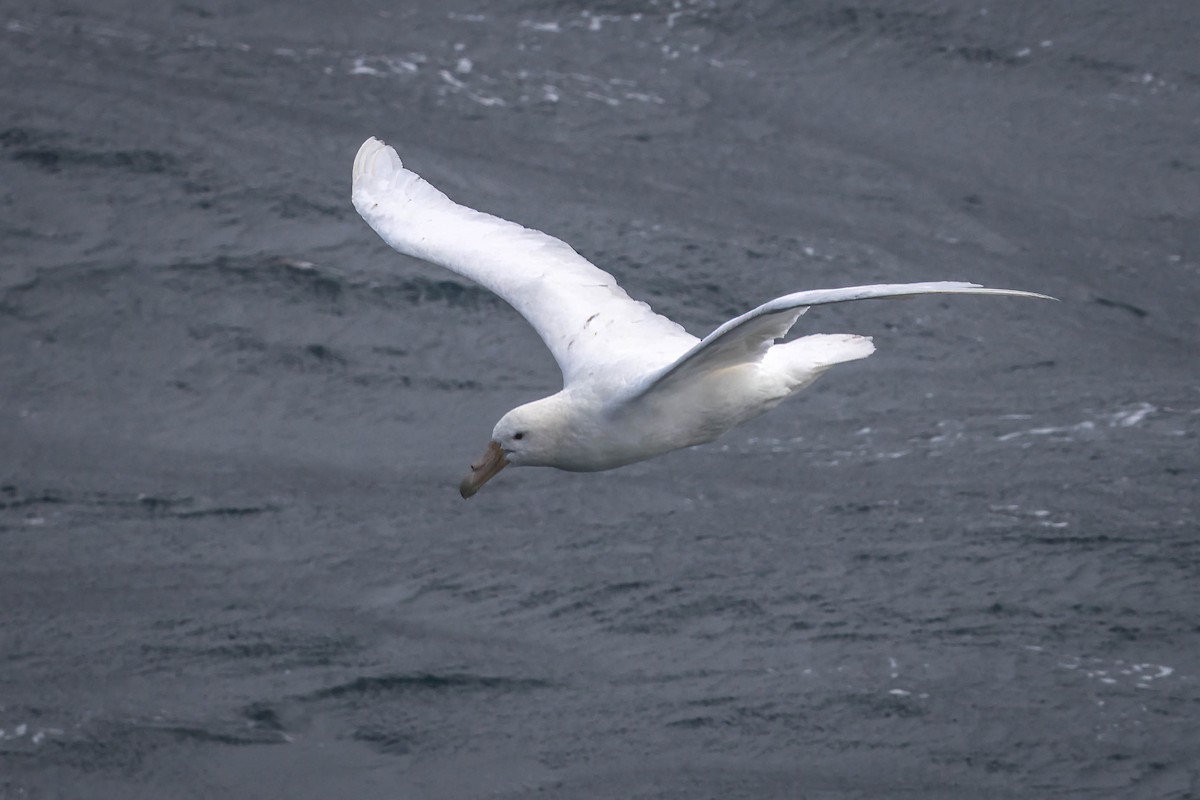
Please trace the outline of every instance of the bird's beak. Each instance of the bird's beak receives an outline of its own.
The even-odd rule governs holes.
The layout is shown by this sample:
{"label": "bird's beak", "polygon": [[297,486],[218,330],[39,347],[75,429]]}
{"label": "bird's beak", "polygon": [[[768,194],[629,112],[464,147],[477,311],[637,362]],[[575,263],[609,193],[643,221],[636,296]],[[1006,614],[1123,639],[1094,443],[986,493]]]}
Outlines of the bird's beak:
{"label": "bird's beak", "polygon": [[460,484],[460,494],[465,499],[472,496],[488,481],[502,470],[509,462],[499,444],[495,441],[491,441],[481,459],[471,465],[471,471]]}

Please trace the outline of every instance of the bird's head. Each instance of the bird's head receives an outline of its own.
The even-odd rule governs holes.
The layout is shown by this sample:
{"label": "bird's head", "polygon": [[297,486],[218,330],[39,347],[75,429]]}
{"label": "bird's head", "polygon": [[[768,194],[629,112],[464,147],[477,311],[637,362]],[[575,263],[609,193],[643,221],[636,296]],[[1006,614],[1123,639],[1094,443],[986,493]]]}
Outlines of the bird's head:
{"label": "bird's head", "polygon": [[558,394],[514,408],[502,417],[494,428],[491,440],[483,456],[471,465],[471,471],[460,485],[460,493],[465,498],[471,497],[489,480],[510,464],[524,466],[554,466],[564,438],[570,428],[567,410]]}

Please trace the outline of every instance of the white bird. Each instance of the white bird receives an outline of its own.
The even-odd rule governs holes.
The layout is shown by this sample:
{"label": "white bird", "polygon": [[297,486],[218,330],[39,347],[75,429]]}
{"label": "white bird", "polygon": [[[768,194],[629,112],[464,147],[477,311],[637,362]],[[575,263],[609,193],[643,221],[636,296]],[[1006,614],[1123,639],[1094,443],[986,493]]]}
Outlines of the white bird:
{"label": "white bird", "polygon": [[810,306],[873,298],[900,297],[929,293],[1002,295],[1054,299],[1030,292],[985,288],[973,283],[941,282],[872,285],[800,292],[779,297],[724,323],[702,340],[628,295],[613,278],[554,237],[455,203],[404,165],[393,148],[372,137],[360,147],[353,165],[353,203],[366,222],[397,251],[449,269],[493,291],[526,318],[549,348],[563,374],[563,388],[555,394],[511,409],[495,426],[487,450],[460,485],[462,497],[469,497],[507,465],[548,466],[571,471],[596,471],[614,468],[715,439],[726,431],[769,410],[835,364],[865,358],[875,350],[871,338],[854,335],[812,335],[776,345]]}

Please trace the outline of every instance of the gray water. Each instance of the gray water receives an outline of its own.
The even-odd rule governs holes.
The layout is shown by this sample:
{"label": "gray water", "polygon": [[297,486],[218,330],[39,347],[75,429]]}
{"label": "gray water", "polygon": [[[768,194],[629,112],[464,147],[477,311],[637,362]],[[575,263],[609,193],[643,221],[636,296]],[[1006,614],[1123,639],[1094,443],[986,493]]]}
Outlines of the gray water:
{"label": "gray water", "polygon": [[[1200,501],[1200,226],[1200,8],[1191,2],[903,3],[750,2],[456,3],[9,0],[0,11],[0,736],[0,798],[1184,798],[1200,796]],[[796,330],[874,335],[878,354],[834,370],[801,397],[715,443],[601,475],[509,469],[467,503],[455,487],[504,410],[558,389],[555,364],[522,319],[488,293],[386,248],[349,205],[350,162],[369,134],[396,144],[407,164],[459,201],[558,235],[695,334],[785,291],[865,283],[960,278],[1057,295],[1060,305],[999,298],[930,298],[813,310]]]}

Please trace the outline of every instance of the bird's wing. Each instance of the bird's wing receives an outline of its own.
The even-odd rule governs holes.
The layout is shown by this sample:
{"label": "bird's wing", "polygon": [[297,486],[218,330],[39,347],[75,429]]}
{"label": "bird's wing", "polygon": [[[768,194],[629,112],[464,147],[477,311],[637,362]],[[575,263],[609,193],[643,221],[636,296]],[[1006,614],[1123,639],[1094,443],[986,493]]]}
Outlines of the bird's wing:
{"label": "bird's wing", "polygon": [[647,304],[632,300],[611,275],[597,268],[562,241],[541,232],[459,205],[404,166],[393,148],[372,137],[362,144],[353,164],[353,203],[364,219],[388,244],[402,253],[442,266],[479,284],[501,297],[526,318],[545,342],[563,373],[565,385],[584,378],[606,364],[637,358],[654,367],[671,361],[698,341],[679,325],[653,312]]}
{"label": "bird's wing", "polygon": [[902,284],[883,284],[799,292],[779,297],[724,323],[670,365],[649,376],[627,396],[627,401],[632,401],[696,376],[739,364],[761,360],[775,340],[783,337],[807,309],[812,306],[878,298],[895,298],[926,294],[982,294],[1054,299],[1045,295],[1015,290],[985,288],[977,284],[945,281]]}

